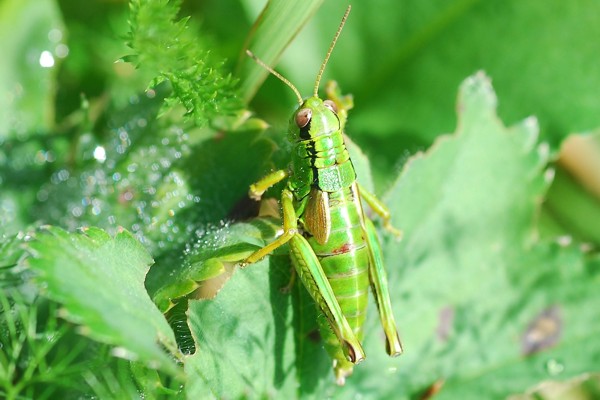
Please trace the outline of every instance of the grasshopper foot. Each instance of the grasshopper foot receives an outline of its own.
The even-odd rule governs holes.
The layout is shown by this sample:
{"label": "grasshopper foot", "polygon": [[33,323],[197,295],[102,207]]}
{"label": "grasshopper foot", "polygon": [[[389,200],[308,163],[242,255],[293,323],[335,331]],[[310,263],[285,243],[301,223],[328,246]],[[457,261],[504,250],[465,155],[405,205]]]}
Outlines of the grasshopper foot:
{"label": "grasshopper foot", "polygon": [[395,236],[396,240],[399,241],[402,239],[403,233],[402,231],[394,227],[389,220],[384,222],[384,229],[386,230]]}

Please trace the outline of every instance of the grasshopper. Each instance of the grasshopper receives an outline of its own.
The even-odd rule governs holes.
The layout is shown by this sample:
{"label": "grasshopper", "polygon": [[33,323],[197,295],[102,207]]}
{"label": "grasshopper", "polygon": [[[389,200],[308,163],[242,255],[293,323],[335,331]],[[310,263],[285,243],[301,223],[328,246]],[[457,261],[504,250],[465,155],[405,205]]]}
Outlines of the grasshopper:
{"label": "grasshopper", "polygon": [[288,169],[272,172],[251,186],[249,192],[250,197],[259,200],[270,187],[287,178],[287,184],[281,195],[283,233],[271,243],[253,253],[243,262],[244,266],[258,261],[286,243],[289,245],[291,258],[295,271],[320,310],[318,325],[326,349],[332,359],[337,384],[343,385],[347,376],[351,374],[354,366],[366,358],[361,343],[366,312],[369,285],[374,295],[386,338],[386,351],[391,356],[401,355],[402,350],[390,302],[388,284],[379,242],[374,225],[363,212],[362,199],[383,219],[385,228],[399,235],[390,222],[390,212],[375,196],[367,191],[357,182],[355,170],[344,142],[343,131],[346,120],[346,110],[339,110],[334,100],[321,100],[318,95],[319,84],[329,58],[350,11],[348,7],[317,76],[313,96],[303,101],[298,90],[286,79],[247,50],[248,55],[291,88],[297,96],[299,106],[293,114],[289,126],[289,138],[292,144],[291,162]]}

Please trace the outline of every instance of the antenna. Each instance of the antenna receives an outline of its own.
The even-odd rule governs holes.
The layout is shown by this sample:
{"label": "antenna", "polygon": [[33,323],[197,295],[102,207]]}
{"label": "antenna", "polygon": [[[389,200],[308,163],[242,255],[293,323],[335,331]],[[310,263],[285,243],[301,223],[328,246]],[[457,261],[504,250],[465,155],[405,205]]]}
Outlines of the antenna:
{"label": "antenna", "polygon": [[325,58],[317,75],[314,90],[314,97],[318,97],[318,91],[321,79],[326,66],[328,61],[342,30],[348,16],[351,10],[351,5],[349,5],[342,19],[337,31],[329,48]]}
{"label": "antenna", "polygon": [[296,87],[288,80],[279,73],[270,67],[261,60],[256,56],[249,50],[246,50],[246,54],[254,60],[258,64],[264,68],[292,89],[296,95],[300,106],[303,102],[302,97]]}

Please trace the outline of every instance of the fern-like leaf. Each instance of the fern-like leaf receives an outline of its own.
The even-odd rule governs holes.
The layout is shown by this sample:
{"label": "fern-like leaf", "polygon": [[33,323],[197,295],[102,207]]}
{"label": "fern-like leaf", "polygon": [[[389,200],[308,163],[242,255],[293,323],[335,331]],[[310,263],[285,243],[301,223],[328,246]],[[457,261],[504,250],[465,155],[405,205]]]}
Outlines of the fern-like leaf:
{"label": "fern-like leaf", "polygon": [[130,29],[127,44],[135,52],[125,59],[154,77],[148,87],[154,87],[163,82],[169,82],[172,94],[165,101],[161,115],[178,105],[182,105],[186,109],[185,116],[199,125],[204,125],[216,117],[222,115],[232,115],[241,109],[241,102],[238,98],[235,87],[238,81],[224,71],[222,61],[216,61],[207,50],[202,47],[201,40],[193,34],[187,18],[178,19],[180,1],[158,0],[130,0]]}

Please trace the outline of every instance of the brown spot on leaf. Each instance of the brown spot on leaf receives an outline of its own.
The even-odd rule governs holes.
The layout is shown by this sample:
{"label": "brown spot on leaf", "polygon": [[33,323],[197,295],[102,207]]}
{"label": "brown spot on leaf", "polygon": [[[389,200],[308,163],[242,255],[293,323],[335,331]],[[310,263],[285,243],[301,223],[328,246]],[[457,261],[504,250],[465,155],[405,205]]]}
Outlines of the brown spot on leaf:
{"label": "brown spot on leaf", "polygon": [[562,326],[562,319],[560,314],[560,310],[558,306],[552,306],[545,309],[537,316],[532,321],[524,333],[521,340],[522,354],[529,355],[545,350],[557,344],[560,338]]}
{"label": "brown spot on leaf", "polygon": [[438,326],[436,331],[437,337],[440,341],[445,342],[448,338],[453,324],[454,316],[454,310],[451,306],[447,306],[442,309],[439,314],[439,321]]}
{"label": "brown spot on leaf", "polygon": [[426,400],[431,398],[437,394],[442,388],[444,383],[444,380],[439,379],[431,384],[423,393],[420,397],[420,400]]}

